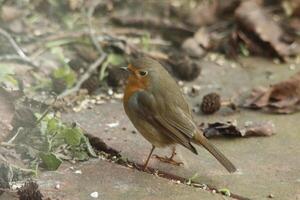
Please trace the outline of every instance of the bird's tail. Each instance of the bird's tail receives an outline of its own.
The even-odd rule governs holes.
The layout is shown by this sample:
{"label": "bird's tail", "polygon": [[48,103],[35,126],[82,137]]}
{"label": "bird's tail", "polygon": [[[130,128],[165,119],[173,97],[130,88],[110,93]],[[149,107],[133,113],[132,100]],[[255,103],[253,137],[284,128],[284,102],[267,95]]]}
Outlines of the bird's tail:
{"label": "bird's tail", "polygon": [[193,142],[199,145],[201,145],[213,155],[230,173],[232,173],[238,170],[237,169],[231,161],[222,153],[213,145],[200,133],[199,133],[195,135],[194,140]]}

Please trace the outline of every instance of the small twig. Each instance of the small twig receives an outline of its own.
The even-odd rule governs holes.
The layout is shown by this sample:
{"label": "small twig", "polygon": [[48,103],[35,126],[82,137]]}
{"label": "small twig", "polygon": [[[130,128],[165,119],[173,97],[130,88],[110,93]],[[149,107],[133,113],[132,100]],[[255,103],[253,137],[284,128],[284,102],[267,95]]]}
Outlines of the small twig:
{"label": "small twig", "polygon": [[11,148],[17,146],[15,144],[11,144],[7,142],[1,142],[1,144],[0,145],[6,148]]}
{"label": "small twig", "polygon": [[173,31],[171,32],[174,33],[178,32],[183,33],[188,36],[192,36],[195,32],[195,30],[193,30],[189,27],[184,24],[180,23],[174,23],[167,18],[151,17],[142,17],[142,18],[134,16],[135,17],[121,16],[115,15],[111,17],[111,20],[115,23],[122,26],[129,27],[145,27],[153,29],[161,29],[169,31]]}
{"label": "small twig", "polygon": [[12,55],[8,54],[10,55],[4,55],[0,56],[0,61],[13,61],[11,60],[22,62],[26,64],[35,68],[38,68],[38,66],[30,60],[22,57],[18,55]]}
{"label": "small twig", "polygon": [[53,106],[56,102],[58,97],[56,95],[54,101],[54,102],[48,106],[48,107],[44,112],[40,118],[36,121],[36,125],[38,125],[45,117],[53,107]]}
{"label": "small twig", "polygon": [[91,64],[87,71],[83,74],[77,82],[75,86],[71,88],[66,90],[58,96],[58,99],[62,98],[73,93],[77,91],[81,88],[81,86],[92,74],[97,68],[97,67],[103,63],[107,56],[106,53],[103,52],[101,56],[95,62]]}
{"label": "small twig", "polygon": [[97,50],[100,54],[104,54],[103,53],[102,47],[99,44],[95,35],[95,30],[93,29],[92,22],[92,17],[94,13],[95,9],[100,2],[97,2],[97,3],[89,8],[87,13],[87,17],[89,32],[90,37],[93,44]]}
{"label": "small twig", "polygon": [[23,129],[24,131],[24,128],[23,127],[19,127],[16,133],[6,144],[12,144],[12,143],[16,138]]}
{"label": "small twig", "polygon": [[21,47],[18,46],[18,45],[9,33],[5,30],[1,28],[0,29],[0,34],[7,38],[10,43],[15,50],[19,56],[26,60],[30,60],[29,59],[25,54],[21,48]]}

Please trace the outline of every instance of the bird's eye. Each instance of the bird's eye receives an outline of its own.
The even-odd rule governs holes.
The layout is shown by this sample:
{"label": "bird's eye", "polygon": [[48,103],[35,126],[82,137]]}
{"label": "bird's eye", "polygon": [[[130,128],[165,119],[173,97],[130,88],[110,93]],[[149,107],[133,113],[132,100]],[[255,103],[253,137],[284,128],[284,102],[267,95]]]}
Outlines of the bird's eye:
{"label": "bird's eye", "polygon": [[139,71],[139,73],[141,76],[145,76],[149,73],[146,71]]}

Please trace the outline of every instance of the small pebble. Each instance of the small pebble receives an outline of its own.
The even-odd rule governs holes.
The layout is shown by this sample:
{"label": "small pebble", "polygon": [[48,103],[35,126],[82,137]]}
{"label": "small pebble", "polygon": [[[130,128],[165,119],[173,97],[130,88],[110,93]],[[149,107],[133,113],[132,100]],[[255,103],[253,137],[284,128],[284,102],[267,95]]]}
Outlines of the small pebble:
{"label": "small pebble", "polygon": [[77,170],[73,173],[78,174],[82,174],[82,171],[81,170]]}
{"label": "small pebble", "polygon": [[215,191],[213,188],[212,193],[216,193],[216,189]]}
{"label": "small pebble", "polygon": [[59,190],[60,188],[60,184],[56,184],[55,187],[55,189]]}
{"label": "small pebble", "polygon": [[110,88],[107,93],[109,94],[107,95],[111,95],[110,96],[114,94],[112,93],[114,93],[112,89]]}
{"label": "small pebble", "polygon": [[122,99],[124,95],[123,93],[117,93],[113,96],[117,99]]}
{"label": "small pebble", "polygon": [[231,68],[236,68],[237,66],[237,64],[233,63],[230,64]]}
{"label": "small pebble", "polygon": [[225,60],[223,59],[217,59],[216,62],[218,65],[223,66],[225,64]]}
{"label": "small pebble", "polygon": [[268,197],[269,198],[274,198],[274,195],[273,194],[269,194]]}
{"label": "small pebble", "polygon": [[119,122],[118,121],[116,122],[106,124],[108,127],[113,128],[119,126]]}
{"label": "small pebble", "polygon": [[103,100],[97,100],[96,103],[98,105],[104,104],[106,102]]}
{"label": "small pebble", "polygon": [[98,198],[99,196],[98,192],[94,192],[89,195],[93,198]]}
{"label": "small pebble", "polygon": [[178,85],[181,86],[185,85],[184,84],[184,82],[182,81],[178,81]]}
{"label": "small pebble", "polygon": [[296,66],[295,64],[292,64],[289,66],[290,70],[295,70]]}

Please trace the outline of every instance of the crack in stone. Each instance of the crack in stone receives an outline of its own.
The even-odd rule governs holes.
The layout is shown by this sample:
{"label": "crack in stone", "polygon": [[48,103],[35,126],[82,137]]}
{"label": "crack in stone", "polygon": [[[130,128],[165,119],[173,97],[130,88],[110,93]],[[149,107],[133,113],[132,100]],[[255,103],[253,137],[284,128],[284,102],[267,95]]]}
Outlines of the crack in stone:
{"label": "crack in stone", "polygon": [[[93,136],[89,134],[85,134],[89,139],[92,146],[101,153],[102,151],[102,154],[106,161],[120,165],[121,165],[128,168],[133,169],[153,175],[159,177],[170,180],[174,182],[179,184],[183,184],[187,186],[193,187],[212,192],[214,191],[219,194],[226,196],[222,193],[218,191],[218,189],[214,186],[205,184],[195,181],[190,180],[186,178],[173,174],[149,167],[148,166],[146,170],[143,169],[143,165],[134,162],[127,159],[126,160],[122,158],[122,156],[119,151],[113,148],[108,146],[101,138]],[[233,193],[231,193],[229,197],[239,200],[251,200],[250,198],[246,197]]]}

